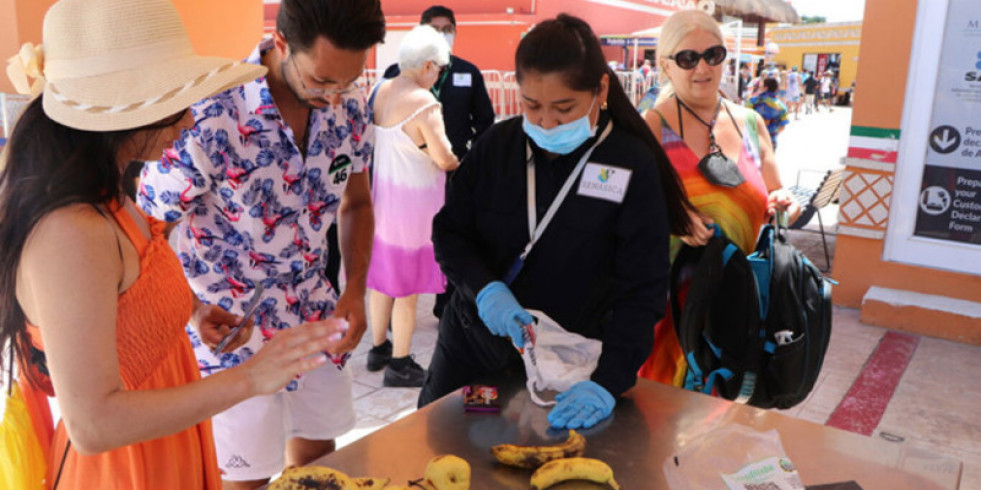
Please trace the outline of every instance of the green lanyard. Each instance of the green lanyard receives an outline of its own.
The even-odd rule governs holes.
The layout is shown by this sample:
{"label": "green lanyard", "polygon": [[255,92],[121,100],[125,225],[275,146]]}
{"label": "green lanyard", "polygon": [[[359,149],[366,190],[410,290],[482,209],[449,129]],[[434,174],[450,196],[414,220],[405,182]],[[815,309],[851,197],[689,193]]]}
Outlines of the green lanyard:
{"label": "green lanyard", "polygon": [[451,63],[446,65],[446,66],[438,81],[432,86],[430,90],[437,99],[439,99],[442,88],[445,82],[449,75],[452,64]]}

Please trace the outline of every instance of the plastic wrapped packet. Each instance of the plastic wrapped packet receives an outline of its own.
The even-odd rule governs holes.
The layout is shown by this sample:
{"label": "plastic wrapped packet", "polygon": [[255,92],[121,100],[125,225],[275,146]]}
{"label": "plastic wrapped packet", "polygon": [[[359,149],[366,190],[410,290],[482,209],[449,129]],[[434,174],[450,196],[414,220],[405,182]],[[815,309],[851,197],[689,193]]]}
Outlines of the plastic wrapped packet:
{"label": "plastic wrapped packet", "polygon": [[776,490],[796,490],[805,488],[796,469],[786,454],[776,429],[763,432],[738,424],[727,424],[713,427],[689,440],[672,455],[666,459],[662,467],[669,486],[672,490],[753,490],[757,489]]}

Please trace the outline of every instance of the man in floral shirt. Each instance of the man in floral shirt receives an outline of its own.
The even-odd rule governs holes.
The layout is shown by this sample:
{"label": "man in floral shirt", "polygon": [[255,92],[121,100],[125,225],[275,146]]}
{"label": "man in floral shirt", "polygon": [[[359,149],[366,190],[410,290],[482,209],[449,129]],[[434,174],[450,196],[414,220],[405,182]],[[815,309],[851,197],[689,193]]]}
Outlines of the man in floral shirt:
{"label": "man in floral shirt", "polygon": [[[278,330],[336,315],[350,324],[342,343],[342,353],[355,349],[365,329],[365,277],[374,227],[367,174],[373,148],[364,89],[353,84],[362,73],[369,48],[384,39],[384,18],[378,0],[282,0],[274,37],[261,43],[247,61],[268,67],[269,75],[201,101],[191,108],[196,123],[159,162],[149,163],[144,170],[138,195],[140,207],[156,218],[175,223],[176,245],[188,280],[200,300],[242,315],[258,283],[265,288],[253,318],[257,328],[219,355],[211,352],[229,327],[187,328],[204,376],[247,361]],[[226,488],[257,488],[286,465],[303,465],[333,450],[333,439],[355,425],[351,391],[351,374],[339,356],[333,363],[308,373],[275,395],[250,399],[213,418],[218,457]],[[339,298],[324,274],[327,255],[342,253],[348,284]],[[342,250],[329,250],[326,235],[337,214]]]}

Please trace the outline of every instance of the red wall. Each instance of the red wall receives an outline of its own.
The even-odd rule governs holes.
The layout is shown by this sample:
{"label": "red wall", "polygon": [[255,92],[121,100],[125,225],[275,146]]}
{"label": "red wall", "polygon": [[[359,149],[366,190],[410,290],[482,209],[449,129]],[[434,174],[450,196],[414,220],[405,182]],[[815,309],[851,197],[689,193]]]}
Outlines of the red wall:
{"label": "red wall", "polygon": [[[535,0],[382,0],[382,7],[386,16],[397,16],[406,15],[413,16],[417,19],[422,12],[433,5],[442,5],[452,10],[455,16],[474,14],[505,14],[507,8],[513,8],[514,14],[531,14]],[[538,0],[539,5],[548,0]]]}
{"label": "red wall", "polygon": [[537,18],[544,19],[555,17],[560,13],[567,13],[581,18],[587,21],[597,35],[612,34],[625,34],[661,25],[671,12],[679,10],[675,7],[669,7],[646,0],[624,0],[625,3],[633,4],[645,9],[652,9],[665,11],[665,15],[595,3],[585,0],[544,0],[539,2]]}
{"label": "red wall", "polygon": [[[607,34],[625,34],[661,25],[669,14],[687,5],[688,0],[619,0],[615,3],[633,5],[637,8],[627,8],[606,4],[607,0],[381,0],[389,30],[404,30],[416,25],[422,12],[434,4],[443,5],[453,10],[457,21],[457,36],[454,48],[455,54],[474,63],[482,70],[512,71],[514,51],[523,34],[539,22],[565,12],[585,19],[599,36]],[[265,11],[267,30],[273,26],[278,5],[266,4]],[[619,48],[604,48],[608,58],[621,61],[623,51]],[[513,14],[505,13],[508,7],[513,8]]]}

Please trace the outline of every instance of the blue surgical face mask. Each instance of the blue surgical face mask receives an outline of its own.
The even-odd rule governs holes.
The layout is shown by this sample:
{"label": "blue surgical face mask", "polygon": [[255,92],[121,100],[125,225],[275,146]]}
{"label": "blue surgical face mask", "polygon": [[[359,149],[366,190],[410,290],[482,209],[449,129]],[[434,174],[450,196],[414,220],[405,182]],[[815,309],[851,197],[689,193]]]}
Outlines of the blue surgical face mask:
{"label": "blue surgical face mask", "polygon": [[589,119],[595,100],[595,95],[589,109],[584,116],[571,122],[557,126],[547,130],[538,125],[533,124],[528,120],[527,116],[523,116],[523,130],[539,147],[548,152],[563,155],[569,154],[591,137],[595,135],[596,127],[591,125]]}

